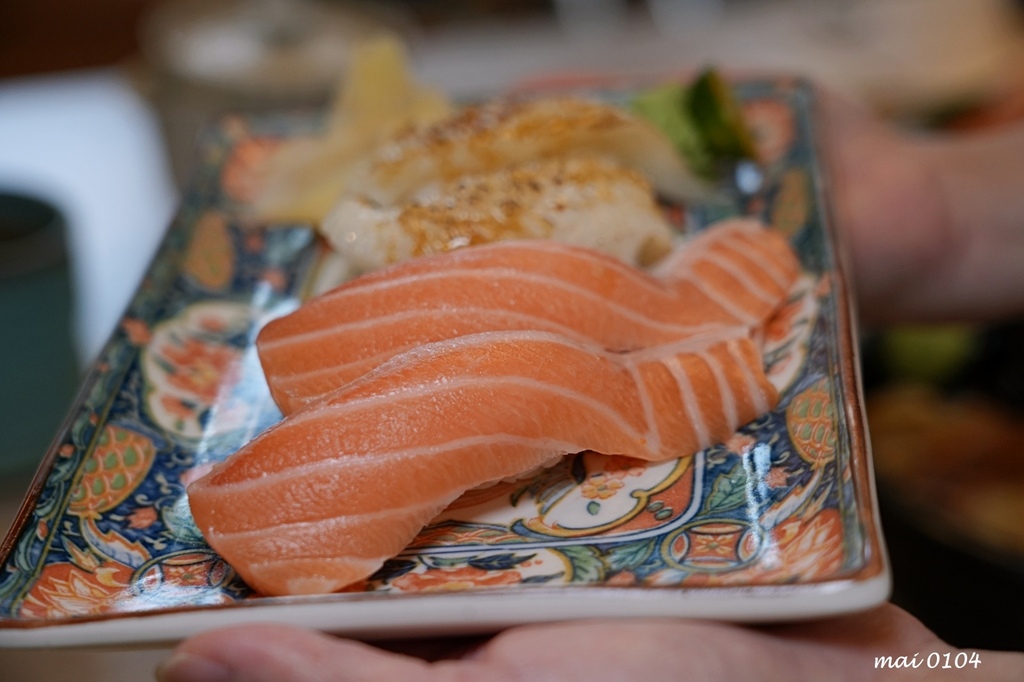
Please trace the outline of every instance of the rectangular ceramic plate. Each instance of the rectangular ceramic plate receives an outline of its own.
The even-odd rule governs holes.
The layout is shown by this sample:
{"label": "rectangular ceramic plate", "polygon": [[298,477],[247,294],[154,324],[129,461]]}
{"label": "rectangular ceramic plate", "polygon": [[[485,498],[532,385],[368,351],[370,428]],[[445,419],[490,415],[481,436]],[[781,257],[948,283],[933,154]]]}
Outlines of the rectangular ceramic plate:
{"label": "rectangular ceramic plate", "polygon": [[680,460],[647,466],[626,458],[574,455],[536,478],[467,494],[369,581],[348,592],[311,598],[265,598],[254,594],[204,542],[190,517],[184,486],[280,417],[265,387],[253,343],[262,322],[291,308],[324,278],[328,260],[311,230],[301,226],[261,230],[246,224],[241,209],[258,183],[258,164],[280,139],[316,130],[316,116],[228,117],[203,142],[201,171],[136,297],[86,383],[79,403],[43,465],[0,554],[0,644],[10,646],[72,645],[172,640],[208,627],[253,620],[277,620],[363,637],[483,631],[519,623],[586,616],[673,615],[752,621],[816,617],[868,608],[887,598],[889,577],[876,518],[850,307],[830,221],[826,186],[816,149],[812,91],[796,80],[742,82],[736,88],[764,156],[760,190],[712,205],[688,207],[687,220],[696,227],[736,213],[761,216],[789,236],[807,272],[767,332],[766,365],[783,398],[777,408],[721,445]]}

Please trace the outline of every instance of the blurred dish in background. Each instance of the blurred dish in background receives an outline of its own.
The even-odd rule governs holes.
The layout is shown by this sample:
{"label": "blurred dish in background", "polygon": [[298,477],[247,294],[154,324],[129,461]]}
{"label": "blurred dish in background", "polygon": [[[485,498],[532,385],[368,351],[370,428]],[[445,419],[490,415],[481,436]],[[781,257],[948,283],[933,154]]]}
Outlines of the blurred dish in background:
{"label": "blurred dish in background", "polygon": [[958,132],[968,132],[996,128],[1024,121],[1024,68],[1017,73],[1009,74],[1007,81],[992,88],[992,92],[964,101],[955,101],[925,117],[924,125],[928,127],[939,127]]}
{"label": "blurred dish in background", "polygon": [[384,28],[382,22],[368,11],[346,3],[327,4],[309,0],[175,0],[159,5],[143,24],[144,49],[150,59],[173,75],[265,100],[274,100],[321,95],[333,87],[347,61],[352,42]]}
{"label": "blurred dish in background", "polygon": [[463,22],[478,22],[483,19],[519,20],[536,16],[550,11],[554,0],[391,0],[390,4],[403,6],[411,13],[417,22],[426,27]]}
{"label": "blurred dish in background", "polygon": [[0,387],[0,475],[25,473],[41,460],[69,405],[79,381],[71,333],[71,296],[64,242],[64,221],[62,215],[48,203],[30,196],[0,192],[0,319],[0,349],[5,359]]}
{"label": "blurred dish in background", "polygon": [[870,340],[864,348],[867,408],[882,517],[894,573],[893,600],[919,617],[942,638],[955,646],[1019,650],[1024,647],[1024,504],[1024,355],[1024,321],[1010,321],[988,327],[899,328],[887,330]]}
{"label": "blurred dish in background", "polygon": [[198,131],[225,112],[321,106],[326,103],[348,63],[351,46],[365,37],[384,32],[408,33],[411,25],[402,14],[379,4],[306,0],[171,0],[155,8],[141,23],[141,48],[154,73],[151,95],[162,120],[175,177],[180,187],[187,181]]}
{"label": "blurred dish in background", "polygon": [[954,543],[970,542],[976,550],[1005,555],[1006,560],[1016,559],[1022,567],[1021,578],[1024,583],[1024,526],[1020,521],[1024,516],[1024,460],[1020,448],[1024,440],[1024,418],[991,399],[978,395],[946,396],[931,386],[906,383],[894,385],[875,393],[868,401],[868,412],[872,431],[877,475],[899,496],[901,505],[914,509],[924,527],[943,540]]}

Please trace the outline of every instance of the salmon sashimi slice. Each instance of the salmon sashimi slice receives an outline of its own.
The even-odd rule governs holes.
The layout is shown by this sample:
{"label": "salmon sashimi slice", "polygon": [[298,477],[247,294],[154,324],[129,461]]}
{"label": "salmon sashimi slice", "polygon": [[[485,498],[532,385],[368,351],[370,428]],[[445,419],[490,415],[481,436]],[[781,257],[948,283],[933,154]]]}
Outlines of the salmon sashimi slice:
{"label": "salmon sashimi slice", "polygon": [[355,379],[396,354],[424,343],[485,331],[534,329],[557,333],[616,351],[627,351],[671,342],[723,326],[758,327],[779,306],[799,274],[800,266],[784,237],[752,220],[732,220],[718,224],[676,251],[662,264],[657,277],[590,249],[543,240],[511,241],[462,249],[445,254],[414,259],[365,275],[305,303],[296,312],[268,323],[258,337],[257,346],[271,395],[286,415]]}
{"label": "salmon sashimi slice", "polygon": [[723,328],[669,344],[627,353],[611,353],[596,345],[540,331],[486,332],[423,345],[399,355],[332,394],[283,419],[187,488],[193,516],[212,548],[224,557],[253,589],[268,595],[328,593],[370,576],[387,559],[401,552],[426,524],[466,490],[529,471],[566,454],[589,450],[658,462],[687,455],[725,439],[739,427],[774,407],[778,395],[764,374],[759,348],[740,330]]}

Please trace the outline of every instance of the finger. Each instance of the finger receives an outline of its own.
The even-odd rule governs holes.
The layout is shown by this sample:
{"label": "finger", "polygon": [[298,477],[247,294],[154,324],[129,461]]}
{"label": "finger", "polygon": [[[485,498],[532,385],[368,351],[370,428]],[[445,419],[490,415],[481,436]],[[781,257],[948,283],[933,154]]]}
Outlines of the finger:
{"label": "finger", "polygon": [[[693,681],[748,679],[755,670],[759,679],[872,680],[871,655],[881,646],[939,645],[940,641],[910,616],[891,606],[873,612],[819,623],[757,628],[667,618],[580,621],[519,627],[503,632],[479,648],[469,659],[432,662],[301,629],[275,625],[243,626],[208,632],[184,642],[158,673],[160,682],[364,682],[414,679],[422,682],[537,680],[548,682],[604,681],[642,679],[685,679]],[[420,642],[420,652],[439,646],[451,654],[442,640]]]}
{"label": "finger", "polygon": [[[573,682],[585,678],[593,682],[632,679],[676,679],[679,670],[685,669],[689,680],[739,679],[746,664],[762,664],[767,657],[757,641],[745,641],[739,657],[717,645],[719,639],[747,638],[740,630],[722,625],[661,619],[567,622],[515,628],[502,633],[473,652],[471,659],[445,660],[434,663],[314,632],[280,625],[249,625],[210,631],[185,641],[157,672],[159,682],[363,682],[411,679],[426,682],[448,682],[452,680],[543,680],[553,682]],[[434,659],[455,653],[444,639],[399,645]]]}
{"label": "finger", "polygon": [[281,625],[257,624],[231,627],[207,632],[183,642],[157,671],[158,682],[363,682],[391,680],[426,679],[429,664],[417,658],[386,652],[357,642],[336,638],[317,632]]}
{"label": "finger", "polygon": [[925,649],[939,641],[908,614],[888,609],[861,617],[770,628],[744,627],[719,623],[663,618],[582,621],[522,627],[506,631],[481,648],[475,658],[480,670],[500,672],[501,679],[542,680],[549,682],[609,682],[621,680],[685,680],[689,682],[719,682],[729,680],[807,680],[839,682],[860,682],[878,678],[873,666],[875,653],[888,642],[914,643]]}
{"label": "finger", "polygon": [[834,646],[869,653],[882,649],[911,649],[924,642],[932,644],[938,640],[919,620],[904,610],[890,603],[885,603],[877,608],[843,617],[817,621],[778,625],[763,630],[784,639],[805,641],[820,646]]}

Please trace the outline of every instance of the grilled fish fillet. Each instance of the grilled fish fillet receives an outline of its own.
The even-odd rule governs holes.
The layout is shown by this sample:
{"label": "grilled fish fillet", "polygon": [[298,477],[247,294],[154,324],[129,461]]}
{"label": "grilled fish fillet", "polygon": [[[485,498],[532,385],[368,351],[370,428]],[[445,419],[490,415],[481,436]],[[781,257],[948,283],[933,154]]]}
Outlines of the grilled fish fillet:
{"label": "grilled fish fillet", "polygon": [[355,272],[370,271],[411,257],[444,252],[457,248],[508,239],[543,238],[592,248],[616,256],[629,263],[643,265],[655,262],[671,249],[673,232],[653,197],[650,185],[640,173],[601,157],[583,156],[537,160],[491,171],[462,176],[446,184],[424,188],[410,199],[397,205],[382,205],[363,195],[351,195],[338,202],[321,225],[321,231]]}
{"label": "grilled fish fillet", "polygon": [[602,156],[639,172],[651,181],[658,193],[681,202],[707,193],[707,187],[690,172],[667,136],[650,123],[612,105],[585,99],[569,97],[551,97],[531,100],[496,99],[476,107],[468,107],[430,127],[401,135],[379,149],[375,155],[353,174],[349,186],[350,193],[363,196],[379,206],[394,206],[417,196],[426,188],[447,183],[466,175],[485,173],[530,161],[585,154]]}

